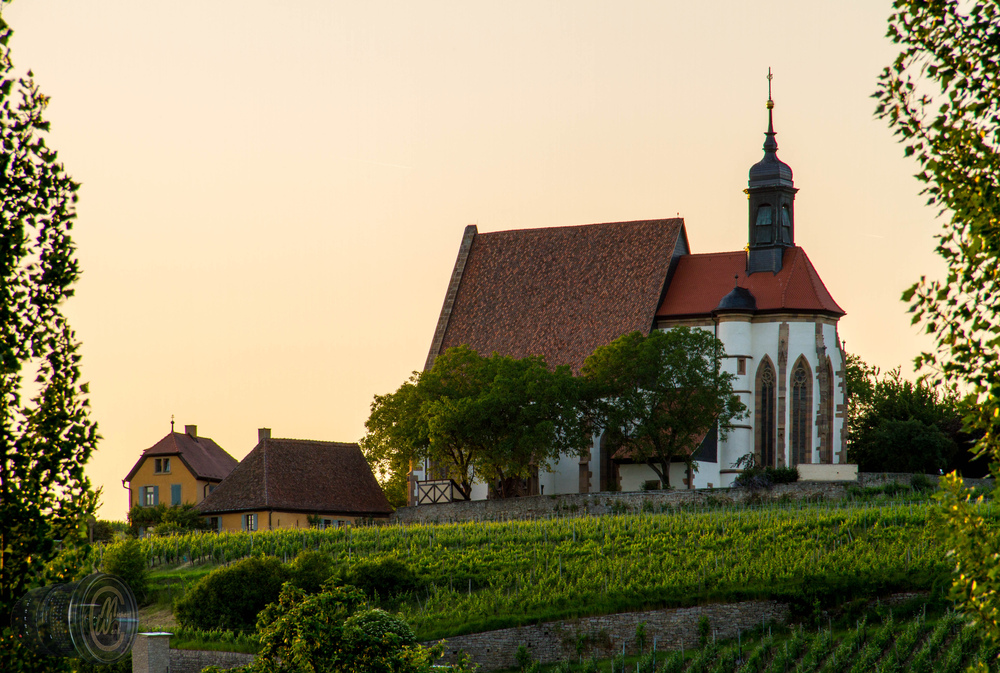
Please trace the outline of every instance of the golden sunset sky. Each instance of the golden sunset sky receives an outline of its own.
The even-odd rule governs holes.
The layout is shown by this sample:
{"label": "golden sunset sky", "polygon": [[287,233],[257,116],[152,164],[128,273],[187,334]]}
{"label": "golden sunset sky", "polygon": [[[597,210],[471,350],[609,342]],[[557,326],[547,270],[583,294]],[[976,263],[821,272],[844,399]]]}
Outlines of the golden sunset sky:
{"label": "golden sunset sky", "polygon": [[500,1],[173,0],[18,0],[3,10],[15,33],[11,50],[18,72],[32,71],[50,101],[51,145],[82,188],[75,233],[83,275],[66,310],[83,344],[83,371],[103,440],[87,471],[103,492],[102,518],[124,519],[128,498],[120,483],[139,455],[168,432],[172,414],[240,459],[254,447],[259,427],[271,427],[275,436],[356,442],[362,435],[373,395],[391,392],[424,363],[464,226],[473,222],[483,231],[683,216],[694,253],[741,249],[747,238],[746,172],[762,155],[768,66],[772,69],[779,156],[795,170],[797,238],[846,314],[839,330],[848,350],[885,369],[899,365],[912,376],[911,360],[929,342],[912,327],[899,294],[922,274],[941,275],[943,266],[931,252],[941,222],[919,193],[915,166],[873,111],[877,75],[897,52],[884,36],[891,1]]}

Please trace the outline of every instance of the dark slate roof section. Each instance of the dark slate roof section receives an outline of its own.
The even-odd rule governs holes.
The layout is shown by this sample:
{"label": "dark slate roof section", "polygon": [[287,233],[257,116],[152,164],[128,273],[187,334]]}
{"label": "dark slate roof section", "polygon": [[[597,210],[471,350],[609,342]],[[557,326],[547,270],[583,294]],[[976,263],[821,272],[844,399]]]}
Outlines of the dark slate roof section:
{"label": "dark slate roof section", "polygon": [[844,310],[835,302],[802,248],[790,247],[784,251],[781,271],[777,273],[763,272],[746,275],[746,251],[687,255],[680,260],[665,297],[656,315],[659,320],[699,317],[711,317],[720,302],[733,288],[735,275],[737,284],[751,293],[755,299],[757,312],[798,312],[827,315],[837,318],[845,314]]}
{"label": "dark slate roof section", "polygon": [[194,436],[183,433],[171,432],[153,446],[144,451],[125,479],[131,481],[146,458],[153,456],[178,456],[182,462],[198,480],[221,482],[236,466],[239,462],[224,450],[210,438]]}
{"label": "dark slate roof section", "polygon": [[226,480],[196,506],[204,514],[263,510],[339,514],[354,516],[386,516],[393,511],[357,444],[293,439],[264,439],[243,459]]}
{"label": "dark slate roof section", "polygon": [[[585,359],[598,347],[634,330],[647,334],[651,330],[678,241],[687,242],[682,218],[480,233],[473,239],[439,350],[464,344],[484,355],[498,353],[515,357],[542,355],[550,366],[567,365],[579,373]],[[432,351],[429,364],[437,353]]]}

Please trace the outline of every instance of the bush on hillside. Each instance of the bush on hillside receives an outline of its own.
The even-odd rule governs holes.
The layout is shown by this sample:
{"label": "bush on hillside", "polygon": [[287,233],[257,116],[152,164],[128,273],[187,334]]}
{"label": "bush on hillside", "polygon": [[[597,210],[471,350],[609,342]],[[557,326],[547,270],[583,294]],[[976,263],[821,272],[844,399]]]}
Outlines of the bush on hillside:
{"label": "bush on hillside", "polygon": [[184,596],[175,602],[174,613],[177,620],[182,626],[206,629],[224,629],[248,632],[255,628],[258,614],[264,607],[278,599],[283,583],[290,579],[291,570],[275,557],[249,557],[226,567],[218,568],[200,579],[185,592]]}
{"label": "bush on hillside", "polygon": [[128,512],[129,531],[132,536],[137,536],[147,529],[158,535],[190,532],[196,530],[207,530],[209,526],[204,516],[190,503],[168,507],[164,502],[155,506],[147,507],[136,504]]}
{"label": "bush on hillside", "polygon": [[326,553],[318,551],[302,551],[290,564],[291,577],[290,582],[307,593],[318,593],[323,585],[334,573],[335,569],[332,556]]}
{"label": "bush on hillside", "polygon": [[98,520],[93,524],[92,531],[92,542],[112,542],[115,538],[115,528],[111,522],[104,520]]}
{"label": "bush on hillside", "polygon": [[761,467],[757,462],[754,454],[747,454],[738,460],[732,467],[743,470],[734,481],[734,486],[750,491],[768,490],[775,484],[795,483],[800,478],[797,468],[793,466],[787,467]]}
{"label": "bush on hillside", "polygon": [[142,605],[148,597],[148,572],[147,557],[142,547],[142,543],[136,539],[127,539],[107,546],[104,551],[101,566],[103,572],[119,577],[132,589],[137,601]]}
{"label": "bush on hillside", "polygon": [[386,558],[376,561],[361,561],[352,568],[345,578],[346,582],[360,589],[369,597],[379,597],[385,599],[395,598],[418,589],[421,585],[419,576],[408,566],[396,558]]}

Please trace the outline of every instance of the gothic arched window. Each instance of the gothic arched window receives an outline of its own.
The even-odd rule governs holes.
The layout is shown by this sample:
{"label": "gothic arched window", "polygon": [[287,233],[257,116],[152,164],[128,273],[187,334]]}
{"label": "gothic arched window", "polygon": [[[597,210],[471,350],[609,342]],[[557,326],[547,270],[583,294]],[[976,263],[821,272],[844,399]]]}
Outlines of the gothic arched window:
{"label": "gothic arched window", "polygon": [[776,455],[775,451],[776,439],[776,380],[775,371],[770,359],[765,356],[757,371],[755,390],[755,452],[758,463],[763,466],[776,466]]}
{"label": "gothic arched window", "polygon": [[790,441],[792,462],[793,465],[812,462],[811,422],[813,417],[812,400],[812,376],[808,363],[803,356],[800,356],[793,367],[791,377],[791,405],[790,409],[791,431]]}

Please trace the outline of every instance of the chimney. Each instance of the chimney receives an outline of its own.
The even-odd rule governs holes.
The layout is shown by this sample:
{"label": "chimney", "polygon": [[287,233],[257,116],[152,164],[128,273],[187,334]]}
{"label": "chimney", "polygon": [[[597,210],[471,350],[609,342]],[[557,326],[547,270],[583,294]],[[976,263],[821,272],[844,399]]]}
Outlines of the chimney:
{"label": "chimney", "polygon": [[189,435],[194,438],[198,437],[197,436],[197,425],[185,425],[185,434]]}
{"label": "chimney", "polygon": [[258,439],[259,443],[271,438],[271,428],[258,428]]}

